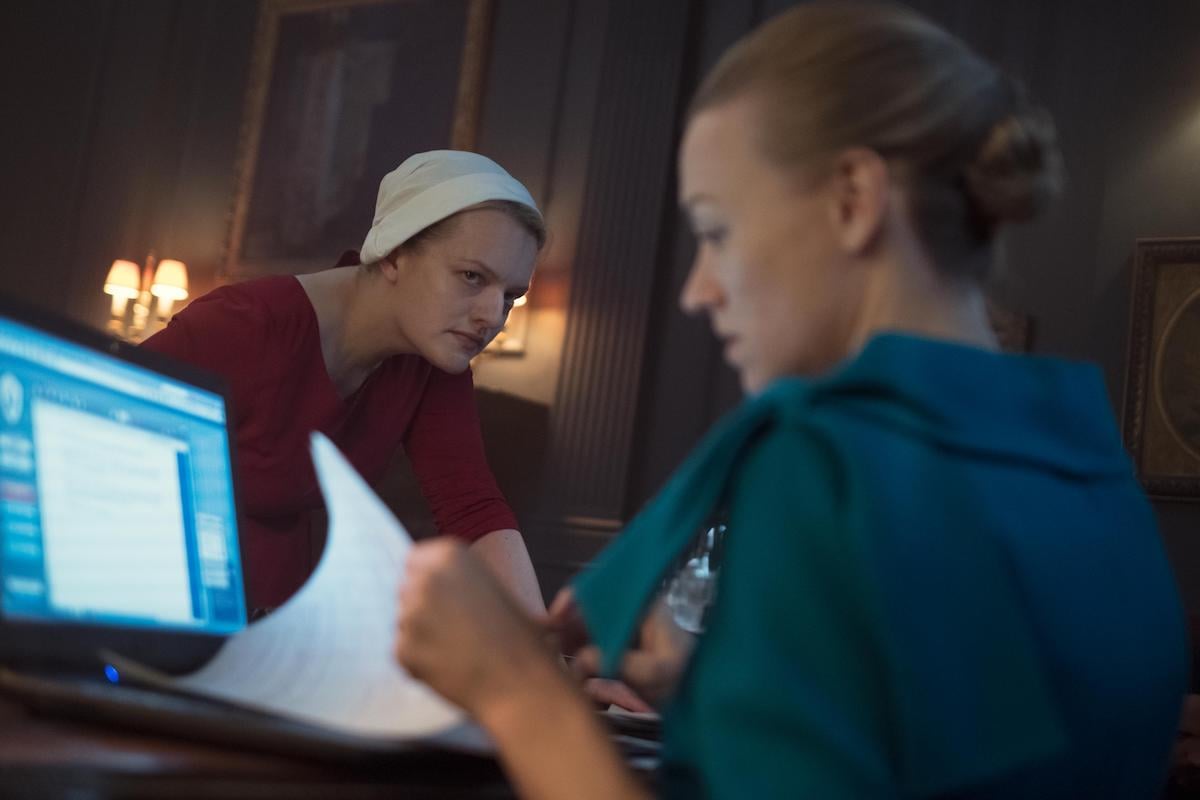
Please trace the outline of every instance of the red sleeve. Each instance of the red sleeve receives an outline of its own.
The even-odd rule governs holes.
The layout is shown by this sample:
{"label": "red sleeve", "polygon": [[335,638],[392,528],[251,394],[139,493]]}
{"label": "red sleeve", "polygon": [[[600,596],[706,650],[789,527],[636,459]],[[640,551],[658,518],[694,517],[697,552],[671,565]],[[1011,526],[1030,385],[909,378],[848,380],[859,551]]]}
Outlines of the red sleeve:
{"label": "red sleeve", "polygon": [[179,360],[220,375],[227,381],[233,401],[233,411],[239,420],[247,409],[247,401],[252,398],[262,371],[261,351],[264,341],[265,315],[250,296],[227,289],[219,289],[198,299],[174,316],[166,327],[143,342],[142,347]]}
{"label": "red sleeve", "polygon": [[433,369],[404,444],[415,473],[441,533],[472,542],[495,529],[517,529],[517,521],[498,487],[486,461],[470,370],[456,376]]}

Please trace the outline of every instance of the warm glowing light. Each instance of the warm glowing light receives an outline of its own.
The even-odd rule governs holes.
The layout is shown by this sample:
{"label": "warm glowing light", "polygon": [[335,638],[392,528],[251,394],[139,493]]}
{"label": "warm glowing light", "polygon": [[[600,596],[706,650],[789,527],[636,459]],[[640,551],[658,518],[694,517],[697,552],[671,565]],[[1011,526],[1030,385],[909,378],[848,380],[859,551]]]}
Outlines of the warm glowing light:
{"label": "warm glowing light", "polygon": [[515,308],[523,306],[527,303],[527,296],[523,295],[516,298],[513,302],[513,307]]}
{"label": "warm glowing light", "polygon": [[113,261],[104,284],[104,291],[112,297],[112,303],[111,312],[113,316],[120,317],[124,315],[128,300],[137,297],[140,291],[141,273],[139,266],[133,262],[126,260],[119,259]]}
{"label": "warm glowing light", "polygon": [[132,298],[138,295],[140,288],[140,268],[134,262],[118,259],[113,262],[108,273],[104,286],[105,292],[116,297]]}
{"label": "warm glowing light", "polygon": [[159,298],[173,301],[185,299],[188,295],[188,278],[186,266],[183,262],[172,259],[165,259],[158,262],[151,288],[151,294]]}
{"label": "warm glowing light", "polygon": [[158,263],[150,291],[158,300],[157,307],[158,316],[165,320],[169,318],[174,301],[185,299],[188,295],[188,279],[186,266],[183,262],[172,259],[164,259]]}

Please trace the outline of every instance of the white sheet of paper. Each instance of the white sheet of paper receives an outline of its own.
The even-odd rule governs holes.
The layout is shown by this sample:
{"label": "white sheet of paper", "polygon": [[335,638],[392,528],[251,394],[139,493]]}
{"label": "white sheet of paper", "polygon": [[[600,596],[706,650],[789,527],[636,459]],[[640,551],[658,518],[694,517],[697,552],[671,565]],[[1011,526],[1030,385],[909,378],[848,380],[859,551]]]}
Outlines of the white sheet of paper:
{"label": "white sheet of paper", "polygon": [[411,537],[326,436],[312,434],[312,456],[331,521],[324,555],[313,575],[297,594],[272,614],[232,637],[210,663],[193,674],[175,680],[176,685],[192,691],[353,734],[400,739],[426,738],[473,749],[486,748],[486,736],[459,711],[401,669],[392,658],[398,605],[398,590]]}

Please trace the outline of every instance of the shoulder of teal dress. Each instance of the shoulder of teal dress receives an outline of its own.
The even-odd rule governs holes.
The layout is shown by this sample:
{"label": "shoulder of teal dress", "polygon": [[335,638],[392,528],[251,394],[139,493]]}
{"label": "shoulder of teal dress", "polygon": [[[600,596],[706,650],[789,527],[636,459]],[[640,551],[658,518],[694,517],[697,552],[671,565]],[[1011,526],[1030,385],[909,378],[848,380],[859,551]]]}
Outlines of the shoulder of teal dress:
{"label": "shoulder of teal dress", "polygon": [[572,581],[574,596],[594,644],[601,650],[601,673],[614,676],[624,654],[647,607],[654,600],[664,576],[680,554],[699,534],[699,529],[718,504],[736,464],[750,442],[777,422],[782,410],[805,404],[812,384],[796,378],[778,382],[763,393],[748,400],[717,424],[659,492],[587,569]]}
{"label": "shoulder of teal dress", "polygon": [[860,549],[863,542],[849,532],[855,523],[848,473],[836,440],[836,428],[783,418],[748,445],[729,484],[728,523],[715,606],[677,696],[666,710],[665,761],[684,763],[699,774],[707,796],[870,797],[894,797],[889,688],[879,647],[879,608]]}
{"label": "shoulder of teal dress", "polygon": [[[730,484],[730,517],[717,600],[689,692],[690,702],[702,704],[705,734],[739,773],[774,774],[771,784],[797,796],[883,796],[880,787],[928,797],[980,783],[1059,752],[1065,743],[1061,717],[1023,599],[1003,557],[984,541],[956,529],[936,538],[937,554],[896,554],[888,531],[873,527],[861,513],[865,492],[856,465],[869,455],[850,447],[840,419],[819,412],[781,421],[747,447]],[[719,785],[729,764],[709,774],[710,782]]]}
{"label": "shoulder of teal dress", "polygon": [[[972,536],[951,537],[935,563],[969,578],[970,590],[943,607],[904,593],[906,581],[928,579],[919,561],[888,564],[889,531],[872,529],[854,517],[872,487],[856,485],[854,465],[889,455],[847,446],[849,431],[873,428],[936,444],[964,458],[1011,458],[1062,471],[1099,474],[1127,471],[1097,373],[1089,367],[1048,360],[1016,359],[960,346],[900,336],[875,339],[860,357],[822,381],[781,380],[725,418],[692,454],[664,489],[574,585],[579,608],[601,653],[604,673],[613,676],[647,606],[654,600],[663,578],[732,483],[738,487],[731,514],[753,529],[733,532],[740,548],[753,541],[754,555],[723,571],[717,607],[740,582],[753,593],[756,581],[768,578],[785,546],[797,543],[855,556],[841,565],[865,577],[841,595],[872,609],[869,626],[853,633],[875,644],[887,685],[899,780],[914,792],[961,785],[1054,752],[1064,743],[1060,717],[1017,586],[987,542]],[[745,622],[730,658],[743,658],[742,669],[753,671],[755,658],[746,638],[763,634],[757,620]],[[824,581],[830,562],[808,557],[791,580]],[[789,635],[786,618],[772,630]],[[797,628],[789,634],[804,639],[807,631]]]}
{"label": "shoulder of teal dress", "polygon": [[967,345],[900,334],[881,334],[870,340],[859,356],[816,386],[812,405],[864,420],[970,455],[1007,460],[1075,476],[1128,476],[1132,468],[1124,450],[1101,372],[1095,365],[1052,357],[991,352]]}
{"label": "shoulder of teal dress", "polygon": [[1094,366],[1050,358],[1011,356],[953,343],[899,334],[876,335],[855,358],[820,380],[781,379],[725,417],[693,452],[659,494],[574,583],[576,596],[607,671],[614,671],[637,623],[667,570],[694,536],[719,500],[744,448],[759,432],[774,425],[869,424],[933,443],[974,458],[1007,459],[1069,474],[1086,475],[1130,475],[1131,466],[1121,446],[1101,376]]}

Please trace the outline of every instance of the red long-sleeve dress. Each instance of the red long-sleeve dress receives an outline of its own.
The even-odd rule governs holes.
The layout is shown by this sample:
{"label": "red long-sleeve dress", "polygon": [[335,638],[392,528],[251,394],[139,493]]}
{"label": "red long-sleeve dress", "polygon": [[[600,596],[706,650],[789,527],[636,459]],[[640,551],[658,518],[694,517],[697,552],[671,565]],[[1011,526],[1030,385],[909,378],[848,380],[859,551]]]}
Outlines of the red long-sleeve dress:
{"label": "red long-sleeve dress", "polygon": [[350,397],[340,398],[324,364],[315,312],[303,288],[293,276],[277,276],[221,287],[194,301],[143,346],[222,375],[229,383],[245,573],[251,607],[278,606],[301,586],[314,567],[310,516],[322,503],[309,452],[309,433],[316,429],[329,436],[368,481],[377,481],[399,446],[405,448],[440,533],[472,541],[491,531],[517,527],[516,519],[497,486],[485,459],[470,371],[450,376],[415,354],[387,358]]}

